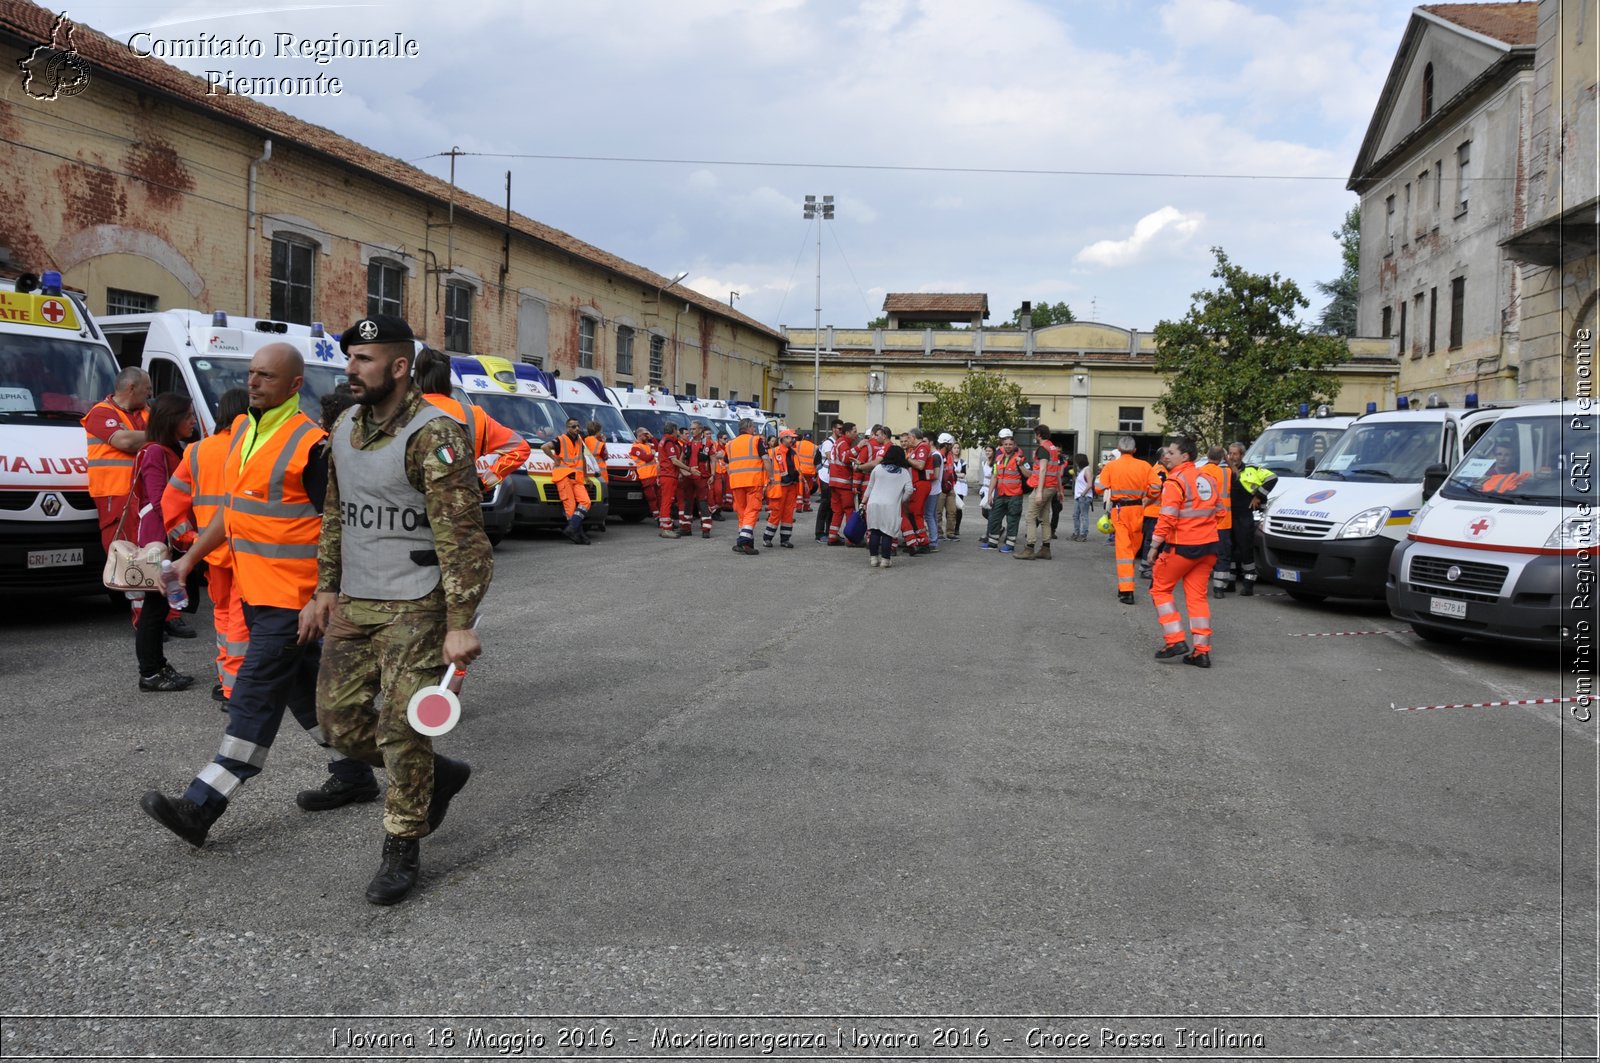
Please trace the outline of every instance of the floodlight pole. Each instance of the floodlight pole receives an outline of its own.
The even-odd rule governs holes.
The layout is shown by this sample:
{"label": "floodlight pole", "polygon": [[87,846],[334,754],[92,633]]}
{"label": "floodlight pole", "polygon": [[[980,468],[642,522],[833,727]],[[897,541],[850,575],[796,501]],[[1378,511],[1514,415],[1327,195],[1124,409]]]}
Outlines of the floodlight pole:
{"label": "floodlight pole", "polygon": [[813,195],[806,195],[804,203],[804,217],[809,220],[818,219],[817,236],[817,256],[814,341],[813,347],[814,365],[814,389],[813,422],[815,427],[820,405],[820,378],[821,314],[822,220],[832,220],[834,216],[833,195],[825,195],[819,198]]}

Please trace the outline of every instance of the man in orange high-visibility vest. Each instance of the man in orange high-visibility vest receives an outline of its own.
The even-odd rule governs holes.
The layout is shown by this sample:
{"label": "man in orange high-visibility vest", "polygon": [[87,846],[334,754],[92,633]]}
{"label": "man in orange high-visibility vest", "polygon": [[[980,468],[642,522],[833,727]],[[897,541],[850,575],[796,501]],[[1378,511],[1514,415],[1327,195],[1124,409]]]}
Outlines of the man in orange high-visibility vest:
{"label": "man in orange high-visibility vest", "polygon": [[582,528],[591,502],[587,486],[588,467],[595,460],[582,435],[582,428],[578,419],[570,418],[566,421],[563,434],[555,440],[543,444],[541,449],[553,459],[552,479],[562,503],[567,522],[562,534],[575,544],[589,545],[591,541]]}
{"label": "man in orange high-visibility vest", "polygon": [[1123,436],[1118,439],[1119,456],[1103,466],[1093,485],[1095,494],[1105,494],[1115,532],[1115,554],[1118,600],[1125,604],[1134,604],[1135,559],[1141,537],[1141,528],[1147,487],[1151,477],[1151,465],[1135,456],[1136,442],[1131,436]]}
{"label": "man in orange high-visibility vest", "polygon": [[777,444],[770,452],[772,476],[767,488],[768,518],[763,538],[763,546],[772,547],[776,535],[781,548],[793,548],[792,537],[796,502],[802,487],[803,475],[799,467],[799,455],[795,430],[785,427],[778,432]]}
{"label": "man in orange high-visibility vest", "polygon": [[[1195,466],[1196,447],[1192,440],[1181,436],[1167,446],[1163,460],[1170,470],[1163,491],[1160,513],[1147,556],[1153,564],[1153,580],[1150,592],[1165,643],[1154,655],[1158,660],[1182,656],[1186,664],[1209,669],[1211,665],[1211,628],[1207,583],[1216,559],[1218,544],[1217,524],[1220,498],[1215,478]],[[1183,620],[1172,591],[1181,581],[1188,613],[1191,642],[1185,638]]]}
{"label": "man in orange high-visibility vest", "polygon": [[727,476],[733,497],[734,509],[739,526],[738,536],[733,548],[734,552],[753,556],[760,553],[754,546],[754,529],[759,516],[766,487],[773,474],[773,464],[764,442],[755,432],[754,422],[748,418],[739,421],[739,434],[726,444]]}

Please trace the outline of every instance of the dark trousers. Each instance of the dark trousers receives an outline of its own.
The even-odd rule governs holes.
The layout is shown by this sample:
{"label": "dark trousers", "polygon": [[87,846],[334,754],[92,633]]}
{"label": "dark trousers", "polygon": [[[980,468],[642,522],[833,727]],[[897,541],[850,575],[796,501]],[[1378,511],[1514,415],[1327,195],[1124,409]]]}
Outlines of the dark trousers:
{"label": "dark trousers", "polygon": [[168,664],[163,646],[168,609],[168,604],[164,594],[158,591],[148,590],[144,592],[143,607],[138,613],[135,625],[135,647],[141,678],[153,677]]}
{"label": "dark trousers", "polygon": [[816,510],[816,519],[814,529],[815,537],[821,539],[827,536],[832,514],[831,499],[832,493],[828,484],[821,484],[818,504]]}
{"label": "dark trousers", "polygon": [[869,532],[869,555],[879,557],[886,560],[893,558],[894,538],[890,535],[872,528]]}
{"label": "dark trousers", "polygon": [[[239,786],[261,772],[286,708],[319,745],[330,748],[318,725],[315,702],[316,682],[321,653],[320,642],[297,643],[299,610],[283,607],[253,606],[247,602],[242,605],[251,640],[228,703],[228,722],[218,751],[212,762],[192,781],[183,797],[197,804],[226,804]],[[347,782],[363,782],[372,779],[372,767],[358,761],[343,759],[330,762],[328,771]]]}

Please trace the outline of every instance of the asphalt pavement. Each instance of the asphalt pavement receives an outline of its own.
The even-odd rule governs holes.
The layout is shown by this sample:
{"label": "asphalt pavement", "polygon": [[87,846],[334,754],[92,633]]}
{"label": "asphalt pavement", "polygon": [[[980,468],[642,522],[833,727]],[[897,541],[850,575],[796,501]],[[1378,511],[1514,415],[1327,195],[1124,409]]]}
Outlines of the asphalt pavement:
{"label": "asphalt pavement", "polygon": [[[1135,607],[1117,603],[1110,547],[1059,539],[1047,563],[978,551],[976,529],[935,554],[873,571],[861,550],[799,544],[752,558],[732,554],[733,525],[674,542],[616,522],[589,547],[522,535],[502,543],[484,621],[485,655],[468,676],[462,724],[438,746],[476,769],[440,831],[422,843],[422,883],[401,906],[375,909],[361,895],[380,858],[380,803],[302,813],[292,795],[322,781],[324,756],[287,717],[263,774],[242,789],[203,850],[192,850],[138,810],[145,789],[178,794],[215,751],[223,722],[204,681],[185,694],[139,694],[129,625],[105,599],[13,603],[0,620],[0,810],[7,889],[0,893],[0,1055],[190,1058],[941,1058],[1591,1055],[1596,1051],[1596,728],[1569,704],[1499,705],[1563,694],[1561,659],[1489,644],[1427,645],[1374,602],[1305,606],[1274,592],[1213,602],[1216,667],[1205,671],[1151,658],[1161,641],[1143,581]],[[208,674],[209,613],[200,614],[201,639],[167,644],[179,670]]]}

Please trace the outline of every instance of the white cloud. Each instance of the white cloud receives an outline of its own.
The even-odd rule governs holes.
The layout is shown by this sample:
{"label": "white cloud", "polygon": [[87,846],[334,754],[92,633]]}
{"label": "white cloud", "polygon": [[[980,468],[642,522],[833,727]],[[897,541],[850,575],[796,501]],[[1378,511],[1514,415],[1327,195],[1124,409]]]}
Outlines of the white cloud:
{"label": "white cloud", "polygon": [[1114,268],[1132,264],[1140,260],[1151,246],[1183,243],[1196,232],[1204,220],[1204,214],[1196,212],[1184,213],[1169,205],[1146,215],[1138,220],[1130,236],[1121,240],[1100,240],[1078,251],[1074,261],[1086,264]]}

